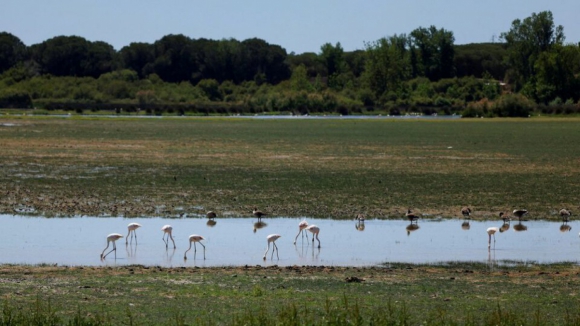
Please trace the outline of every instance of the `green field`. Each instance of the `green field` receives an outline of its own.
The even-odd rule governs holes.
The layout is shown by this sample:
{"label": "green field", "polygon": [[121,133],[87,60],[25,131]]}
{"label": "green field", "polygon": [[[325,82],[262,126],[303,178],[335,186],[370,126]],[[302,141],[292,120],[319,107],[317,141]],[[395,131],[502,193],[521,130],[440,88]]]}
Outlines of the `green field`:
{"label": "green field", "polygon": [[357,120],[271,120],[204,118],[31,118],[0,117],[0,192],[0,211],[5,213],[24,212],[54,216],[94,215],[133,216],[176,216],[202,214],[207,210],[216,210],[220,216],[250,216],[254,205],[274,216],[309,216],[340,219],[363,213],[370,218],[400,218],[409,207],[424,215],[460,216],[459,209],[466,204],[472,207],[475,218],[496,218],[498,211],[527,208],[531,219],[557,218],[557,210],[563,207],[578,211],[580,187],[580,119],[529,119],[513,120],[485,119],[446,121]]}
{"label": "green field", "polygon": [[[462,205],[473,207],[475,219],[497,218],[497,212],[527,207],[531,219],[558,219],[557,212],[562,206],[578,213],[580,186],[580,119],[465,120],[449,121],[353,120],[265,120],[214,118],[191,118],[13,117],[0,116],[0,212],[52,216],[194,216],[213,210],[224,216],[250,216],[254,205],[274,216],[309,216],[341,219],[364,213],[369,218],[401,218],[408,207],[425,216],[459,217]],[[538,266],[516,263],[501,267],[486,264],[452,263],[442,266],[396,264],[366,268],[289,266],[285,267],[164,268],[152,266],[82,267],[0,265],[1,325],[224,325],[555,325],[580,325],[580,268],[573,264]]]}

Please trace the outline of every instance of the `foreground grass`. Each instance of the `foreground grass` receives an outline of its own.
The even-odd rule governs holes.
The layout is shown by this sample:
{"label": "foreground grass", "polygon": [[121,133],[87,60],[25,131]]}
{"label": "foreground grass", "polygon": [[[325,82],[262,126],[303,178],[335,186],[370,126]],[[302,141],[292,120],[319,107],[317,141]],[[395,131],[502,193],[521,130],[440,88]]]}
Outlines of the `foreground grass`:
{"label": "foreground grass", "polygon": [[257,206],[275,216],[305,216],[349,218],[361,212],[375,218],[400,218],[409,206],[419,213],[458,217],[460,206],[469,205],[474,209],[476,218],[496,216],[498,211],[524,207],[530,211],[530,218],[557,218],[557,209],[564,207],[577,211],[580,188],[580,131],[578,119],[467,120],[455,121],[331,120],[270,120],[195,118],[138,119],[29,117],[13,118],[0,117],[0,140],[2,151],[0,158],[0,212],[54,215],[175,216],[202,214],[207,210],[215,210],[222,216],[250,216],[252,207]]}
{"label": "foreground grass", "polygon": [[[10,318],[15,325],[19,321],[28,324],[62,324],[70,322],[80,324],[133,324],[137,325],[184,324],[236,324],[243,325],[300,324],[414,325],[420,324],[513,325],[549,325],[560,324],[577,325],[580,321],[579,289],[580,284],[579,267],[570,265],[491,267],[484,264],[453,264],[448,266],[418,266],[396,265],[385,267],[351,268],[327,267],[280,267],[168,268],[135,266],[117,267],[62,267],[0,266],[0,296],[3,307],[3,324]],[[34,322],[35,318],[44,322]]]}

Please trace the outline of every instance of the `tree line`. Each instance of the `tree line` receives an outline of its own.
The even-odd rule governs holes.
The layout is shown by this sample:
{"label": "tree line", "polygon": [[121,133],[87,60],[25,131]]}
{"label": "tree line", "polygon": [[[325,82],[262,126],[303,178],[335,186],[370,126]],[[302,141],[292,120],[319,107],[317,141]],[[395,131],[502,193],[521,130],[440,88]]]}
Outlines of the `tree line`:
{"label": "tree line", "polygon": [[214,40],[190,38],[184,35],[167,35],[152,43],[132,43],[117,51],[109,44],[100,41],[92,42],[78,36],[58,36],[28,47],[16,36],[6,32],[0,32],[0,107],[36,107],[50,110],[59,109],[80,111],[123,108],[129,111],[142,110],[149,113],[189,113],[218,114],[273,112],[362,114],[369,113],[401,114],[410,112],[431,113],[457,113],[469,116],[526,116],[535,110],[547,113],[577,113],[580,96],[580,52],[578,44],[565,44],[563,26],[555,26],[552,13],[545,11],[512,22],[511,28],[501,35],[501,43],[455,45],[453,32],[433,26],[417,28],[408,34],[394,35],[364,44],[364,49],[348,52],[344,51],[340,43],[322,45],[318,53],[289,53],[282,47],[257,38],[240,41],[233,39]]}

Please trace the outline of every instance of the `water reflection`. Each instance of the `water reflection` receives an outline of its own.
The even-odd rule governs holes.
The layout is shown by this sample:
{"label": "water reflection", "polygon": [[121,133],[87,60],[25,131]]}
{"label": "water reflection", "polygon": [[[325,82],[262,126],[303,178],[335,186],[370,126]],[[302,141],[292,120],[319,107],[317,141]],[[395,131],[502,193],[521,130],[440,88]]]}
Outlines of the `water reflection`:
{"label": "water reflection", "polygon": [[260,221],[253,223],[253,232],[256,233],[257,231],[258,230],[263,228],[267,226],[268,225],[264,222]]}
{"label": "water reflection", "polygon": [[514,231],[519,232],[527,231],[528,229],[529,228],[525,225],[520,222],[522,221],[519,221],[519,223],[513,226]]}
{"label": "water reflection", "polygon": [[355,229],[359,231],[364,231],[365,229],[365,225],[364,220],[362,221],[357,221],[355,225]]}
{"label": "water reflection", "polygon": [[563,222],[559,229],[561,233],[562,232],[567,232],[571,231],[572,227],[569,225],[568,224],[567,220],[566,222]]}
{"label": "water reflection", "polygon": [[[65,219],[0,215],[0,222],[11,227],[0,229],[0,236],[3,240],[0,250],[0,263],[11,264],[31,264],[90,265],[113,264],[140,264],[152,266],[191,266],[197,264],[212,266],[263,264],[263,258],[266,234],[248,227],[257,221],[247,218],[229,218],[220,220],[220,228],[208,228],[206,218],[193,218],[171,219],[172,235],[163,232],[164,246],[158,242],[159,226],[169,223],[167,218],[103,218],[89,217]],[[392,262],[427,263],[445,261],[472,261],[478,257],[484,262],[489,260],[485,253],[485,232],[488,227],[496,227],[506,231],[496,233],[496,249],[502,260],[529,261],[548,263],[575,260],[580,261],[580,238],[570,231],[578,221],[563,222],[531,221],[511,224],[485,220],[422,220],[420,233],[418,223],[402,218],[395,220],[373,220],[371,228],[365,228],[364,233],[353,227],[352,220],[308,219],[308,223],[319,225],[325,241],[325,250],[318,250],[318,243],[311,244],[310,237],[300,242],[297,237],[297,227],[302,219],[294,218],[274,218],[268,221],[267,228],[283,236],[275,242],[279,250],[280,261],[267,262],[285,266],[306,265],[363,266]],[[125,230],[129,222],[140,223],[138,245],[132,244],[113,252],[116,245],[111,241],[105,244],[105,235],[112,230]],[[174,255],[183,255],[188,247],[189,234],[203,232],[208,261],[203,261],[201,251],[196,264],[193,260],[194,252],[187,252],[188,261],[173,259]],[[469,221],[470,232],[465,232],[456,226]],[[102,263],[97,256],[108,254]],[[26,230],[25,234],[13,230]],[[176,244],[180,245],[180,250],[175,250]],[[291,247],[296,238],[297,246]],[[362,225],[362,221],[357,221],[356,225]],[[515,230],[525,228],[525,232]]]}
{"label": "water reflection", "polygon": [[407,235],[409,236],[411,233],[419,229],[420,228],[416,222],[411,222],[410,224],[406,226]]}
{"label": "water reflection", "polygon": [[215,220],[211,219],[207,221],[206,224],[209,227],[213,227],[218,223]]}
{"label": "water reflection", "polygon": [[466,221],[463,221],[463,223],[461,225],[462,230],[466,230],[466,231],[470,229],[470,223],[467,219]]}
{"label": "water reflection", "polygon": [[501,234],[502,233],[508,231],[510,228],[510,222],[508,219],[508,222],[504,222],[500,228],[499,230]]}

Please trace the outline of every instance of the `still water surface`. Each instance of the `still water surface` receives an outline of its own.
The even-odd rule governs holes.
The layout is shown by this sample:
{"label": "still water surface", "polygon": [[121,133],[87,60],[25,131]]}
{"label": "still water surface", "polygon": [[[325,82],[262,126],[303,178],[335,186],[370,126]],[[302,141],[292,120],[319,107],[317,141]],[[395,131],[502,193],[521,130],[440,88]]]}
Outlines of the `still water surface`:
{"label": "still water surface", "polygon": [[[255,230],[255,218],[238,218],[216,219],[215,226],[209,226],[206,219],[198,218],[175,219],[157,218],[100,218],[96,217],[52,218],[0,215],[0,220],[3,226],[0,230],[0,263],[21,264],[31,264],[86,265],[91,266],[136,264],[172,267],[189,266],[298,265],[369,266],[389,262],[430,263],[452,261],[476,261],[487,262],[516,261],[546,263],[569,261],[580,262],[580,239],[577,232],[580,228],[576,221],[568,223],[572,230],[561,230],[562,223],[543,221],[522,222],[528,230],[516,232],[518,222],[513,222],[507,231],[496,234],[496,242],[488,252],[488,236],[485,229],[492,226],[501,227],[502,221],[471,221],[468,229],[461,220],[419,220],[418,229],[409,231],[409,222],[405,220],[366,220],[362,232],[355,221],[344,221],[324,219],[308,219],[308,223],[320,226],[321,249],[299,236],[296,245],[292,243],[298,232],[298,223],[303,219],[293,218],[273,218],[263,219],[267,226]],[[124,238],[117,242],[117,256],[111,253],[104,261],[100,261],[100,255],[106,245],[106,235],[115,232],[127,236],[127,223],[138,222],[143,226],[137,230],[138,241],[126,246]],[[203,248],[198,245],[198,253],[194,258],[193,248],[188,254],[188,260],[184,262],[183,255],[189,245],[188,236],[195,233],[205,237],[206,260],[203,259]],[[265,262],[262,258],[267,246],[266,236],[275,232],[282,236],[277,242],[280,259],[270,259],[270,252]],[[166,250],[161,229],[164,224],[171,224],[177,247]]]}

